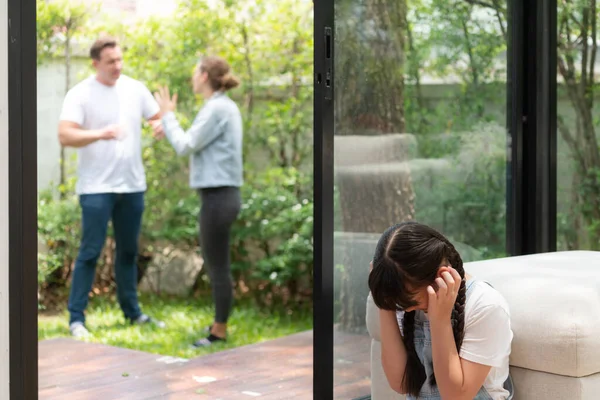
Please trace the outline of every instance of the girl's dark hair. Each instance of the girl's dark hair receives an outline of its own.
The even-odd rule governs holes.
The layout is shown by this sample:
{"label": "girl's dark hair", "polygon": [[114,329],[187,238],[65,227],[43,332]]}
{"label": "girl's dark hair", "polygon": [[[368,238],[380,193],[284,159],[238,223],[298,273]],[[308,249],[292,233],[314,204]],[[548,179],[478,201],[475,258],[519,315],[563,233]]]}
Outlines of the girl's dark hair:
{"label": "girl's dark hair", "polygon": [[[418,304],[414,299],[417,290],[432,284],[436,278],[439,267],[446,261],[463,277],[452,314],[452,325],[457,351],[460,351],[464,335],[464,307],[466,299],[466,291],[462,258],[452,244],[440,233],[425,225],[414,222],[404,222],[388,228],[383,234],[377,244],[373,260],[373,268],[369,276],[369,287],[375,304],[382,310],[400,311]],[[414,343],[414,333],[415,311],[404,312],[403,325],[403,340],[407,354],[407,362],[401,386],[407,393],[417,397],[426,378],[425,369],[417,355]],[[431,375],[430,383],[435,386],[435,376]]]}

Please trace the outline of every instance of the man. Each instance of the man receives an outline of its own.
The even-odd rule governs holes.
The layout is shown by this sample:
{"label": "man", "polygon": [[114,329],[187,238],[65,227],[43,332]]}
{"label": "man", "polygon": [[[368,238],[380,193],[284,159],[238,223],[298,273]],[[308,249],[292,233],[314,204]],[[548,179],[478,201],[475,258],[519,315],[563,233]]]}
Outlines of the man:
{"label": "man", "polygon": [[154,320],[141,312],[137,296],[137,265],[138,243],[144,207],[144,194],[146,190],[146,180],[141,151],[141,133],[142,117],[150,122],[160,136],[159,107],[151,93],[142,83],[122,74],[122,51],[114,38],[101,38],[94,43],[89,52],[96,74],[79,83],[68,92],[65,98],[59,124],[59,138],[61,146],[78,148],[78,177],[76,188],[82,212],[82,238],[74,269],[68,307],[70,314],[70,331],[73,336],[82,337],[90,334],[85,325],[85,311],[95,275],[96,264],[105,242],[108,222],[112,220],[116,245],[115,270],[118,300],[126,319],[133,324],[153,324],[160,327],[165,326],[162,322]]}

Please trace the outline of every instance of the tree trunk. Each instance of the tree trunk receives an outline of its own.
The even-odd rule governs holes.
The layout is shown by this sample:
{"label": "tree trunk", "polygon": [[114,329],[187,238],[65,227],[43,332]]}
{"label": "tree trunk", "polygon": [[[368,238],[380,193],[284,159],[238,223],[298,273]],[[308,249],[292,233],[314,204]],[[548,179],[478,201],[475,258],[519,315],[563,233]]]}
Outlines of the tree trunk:
{"label": "tree trunk", "polygon": [[[71,60],[70,45],[71,39],[69,30],[66,31],[65,46],[65,94],[69,91],[70,87],[70,80]],[[64,188],[66,181],[66,162],[65,147],[61,145],[60,154],[60,177],[59,181],[60,185],[59,187],[60,199],[64,198],[66,193]]]}
{"label": "tree trunk", "polygon": [[406,46],[406,0],[366,0],[362,6],[360,17],[364,20],[363,24],[369,22],[368,30],[357,21],[356,7],[340,7],[338,11],[340,21],[353,21],[360,25],[339,26],[341,38],[336,47],[336,108],[335,117],[337,134],[346,135],[360,134],[399,133],[405,132],[404,86],[405,82]]}
{"label": "tree trunk", "polygon": [[[414,81],[416,99],[416,103],[420,110],[425,110],[426,108],[421,83],[421,74],[419,60],[411,60],[413,61],[408,63],[408,74]],[[408,53],[416,56],[416,50],[414,46],[414,42],[412,28],[408,22],[408,18],[405,14],[404,18],[404,22],[406,30],[408,49]],[[425,132],[428,124],[428,120],[425,113],[418,113],[418,120],[416,123],[416,129],[411,133],[418,134]]]}
{"label": "tree trunk", "polygon": [[[339,276],[339,299],[340,303],[339,328],[348,332],[365,332],[365,304],[369,289],[365,284],[369,266],[368,260],[356,256],[357,246],[364,245],[362,249],[366,255],[373,252],[375,240],[357,240],[363,235],[378,237],[392,222],[414,219],[414,194],[410,169],[407,162],[410,158],[409,152],[399,151],[388,157],[384,155],[396,139],[399,143],[407,138],[398,137],[388,141],[387,134],[406,132],[404,97],[407,36],[406,0],[366,0],[357,26],[342,26],[343,37],[336,52],[341,57],[336,67],[336,134],[368,136],[367,147],[361,150],[366,157],[374,161],[372,165],[357,165],[357,159],[353,160],[353,149],[360,144],[352,138],[342,145],[343,137],[336,144],[335,159],[336,185],[339,192],[339,209],[342,230],[340,240],[336,244],[337,258],[342,266]],[[348,17],[339,17],[339,21],[356,19],[355,8],[341,11],[349,13]]]}
{"label": "tree trunk", "polygon": [[247,129],[250,130],[252,125],[252,121],[254,105],[254,74],[253,67],[251,59],[251,48],[250,41],[248,33],[248,29],[244,22],[241,28],[241,32],[243,40],[244,46],[244,62],[247,70],[248,78],[246,83],[245,100],[245,105],[247,112],[246,116],[247,122]]}

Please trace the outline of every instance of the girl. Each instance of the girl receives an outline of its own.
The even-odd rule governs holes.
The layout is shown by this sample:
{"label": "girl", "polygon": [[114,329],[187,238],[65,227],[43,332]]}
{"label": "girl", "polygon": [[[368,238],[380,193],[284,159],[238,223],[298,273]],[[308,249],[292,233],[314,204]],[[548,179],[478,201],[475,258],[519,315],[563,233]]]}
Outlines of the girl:
{"label": "girl", "polygon": [[373,300],[380,310],[382,364],[389,384],[397,392],[407,394],[407,399],[434,399],[455,400],[488,399],[499,400],[511,399],[514,393],[509,374],[509,359],[512,337],[508,305],[502,295],[486,283],[475,279],[465,273],[460,255],[445,237],[430,227],[412,221],[388,227],[378,242],[372,264],[369,285]]}
{"label": "girl", "polygon": [[230,73],[230,67],[226,61],[219,57],[210,56],[203,59],[196,67],[193,77],[193,85],[194,93],[202,95],[206,102],[196,117],[190,129],[186,133],[182,130],[174,114],[177,96],[170,97],[168,88],[162,88],[155,96],[161,108],[163,126],[155,125],[155,134],[160,137],[164,133],[178,155],[190,155],[190,186],[198,191],[202,203],[199,219],[201,247],[211,282],[215,309],[214,323],[208,329],[208,336],[200,339],[193,344],[197,347],[208,346],[226,339],[227,323],[233,300],[232,280],[230,272],[230,249],[229,244],[231,227],[238,215],[241,207],[240,187],[243,180],[242,145],[242,119],[238,106],[227,96],[226,92],[238,86],[240,81]]}

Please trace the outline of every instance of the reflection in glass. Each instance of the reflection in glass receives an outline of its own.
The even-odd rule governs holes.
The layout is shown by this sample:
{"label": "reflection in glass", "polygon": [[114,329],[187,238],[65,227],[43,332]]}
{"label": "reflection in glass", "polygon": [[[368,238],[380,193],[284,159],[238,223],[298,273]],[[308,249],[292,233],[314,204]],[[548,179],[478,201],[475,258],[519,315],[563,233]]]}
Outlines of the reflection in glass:
{"label": "reflection in glass", "polygon": [[[355,399],[370,393],[371,361],[371,338],[367,333],[366,315],[369,263],[380,234],[391,224],[411,219],[431,225],[445,234],[455,243],[465,262],[505,255],[506,131],[506,1],[491,1],[487,7],[468,1],[419,0],[336,0],[335,65],[335,261],[335,399]],[[377,314],[368,323],[369,332],[376,337]],[[375,345],[374,356],[380,350]]]}
{"label": "reflection in glass", "polygon": [[600,24],[597,17],[599,10],[595,1],[586,0],[578,2],[558,2],[557,69],[558,73],[557,108],[558,135],[557,144],[557,250],[574,250],[579,249],[600,250],[600,149],[598,145],[598,117],[600,109],[594,100],[598,90],[596,73],[600,68],[597,55]]}

